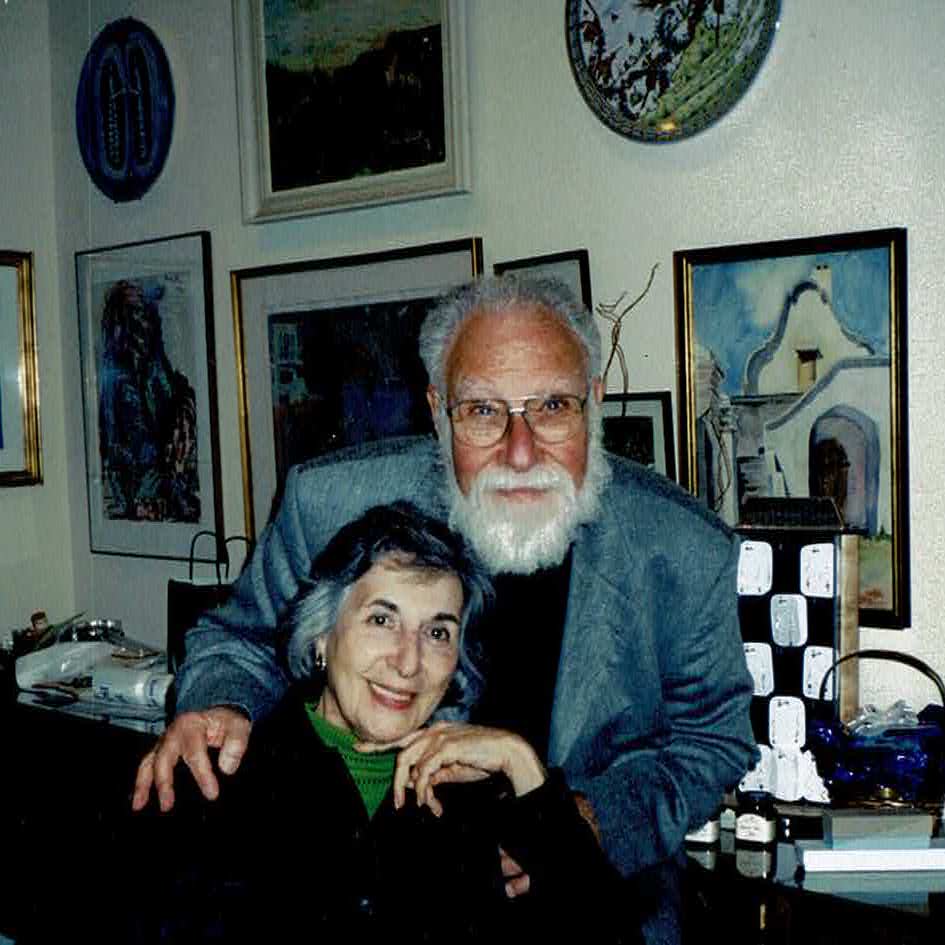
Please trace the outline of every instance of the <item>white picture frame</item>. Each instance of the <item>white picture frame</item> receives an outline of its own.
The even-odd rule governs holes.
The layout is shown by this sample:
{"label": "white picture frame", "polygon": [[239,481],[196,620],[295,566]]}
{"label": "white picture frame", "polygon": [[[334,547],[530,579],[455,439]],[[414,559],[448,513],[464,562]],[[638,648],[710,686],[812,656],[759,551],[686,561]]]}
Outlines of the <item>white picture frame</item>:
{"label": "white picture frame", "polygon": [[[267,10],[264,0],[233,0],[233,9],[243,217],[247,224],[470,191],[465,4],[462,0],[427,0],[427,4],[402,5],[388,0],[367,0],[344,7],[344,16],[338,15],[339,6],[284,3],[277,13]],[[413,56],[391,55],[382,88],[389,101],[406,102],[405,110],[379,106],[373,121],[369,110],[376,97],[366,94],[361,124],[357,124],[359,93],[365,81],[342,70],[371,70],[371,78],[377,78],[384,53],[392,44],[391,36],[402,36]],[[344,88],[336,113],[304,94],[312,123],[303,112],[298,124],[306,130],[304,159],[293,160],[304,139],[292,131],[300,109],[291,107],[294,88],[304,82],[310,87],[316,71],[323,85]],[[291,67],[281,72],[280,98],[269,89],[268,76],[277,56]],[[438,34],[441,46],[430,53],[430,38]],[[372,148],[373,135],[383,135],[383,147]],[[307,133],[315,122],[322,123],[321,134]],[[294,45],[299,36],[315,37],[306,44]],[[360,158],[356,173],[349,170],[354,155]],[[442,101],[442,111],[428,107],[431,100]],[[292,117],[272,123],[269,113]],[[399,120],[388,117],[407,110],[408,116]],[[349,49],[351,61],[340,59]]]}
{"label": "white picture frame", "polygon": [[246,534],[251,542],[260,534],[280,493],[289,467],[329,451],[388,436],[420,434],[433,431],[426,399],[427,378],[416,347],[420,324],[432,299],[482,273],[482,240],[476,237],[386,251],[234,270],[231,275],[235,333]]}

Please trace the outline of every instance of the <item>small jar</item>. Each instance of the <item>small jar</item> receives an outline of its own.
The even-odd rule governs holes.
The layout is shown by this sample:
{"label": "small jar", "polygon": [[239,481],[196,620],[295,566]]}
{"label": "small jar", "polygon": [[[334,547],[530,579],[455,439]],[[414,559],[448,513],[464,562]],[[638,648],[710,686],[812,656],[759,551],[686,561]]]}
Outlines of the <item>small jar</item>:
{"label": "small jar", "polygon": [[707,870],[715,870],[717,866],[719,853],[719,848],[717,844],[713,846],[705,847],[691,847],[687,844],[686,849],[686,853],[689,858],[696,861],[703,868]]}
{"label": "small jar", "polygon": [[721,831],[720,824],[720,811],[716,811],[709,820],[699,827],[687,833],[684,839],[686,848],[704,849],[719,845]]}
{"label": "small jar", "polygon": [[769,879],[774,875],[776,864],[776,848],[755,847],[747,846],[743,847],[739,846],[735,852],[735,866],[738,873],[743,876],[754,879]]}
{"label": "small jar", "polygon": [[766,791],[742,791],[737,793],[738,806],[736,811],[735,834],[736,845],[761,848],[774,846],[776,839],[777,813],[772,795]]}

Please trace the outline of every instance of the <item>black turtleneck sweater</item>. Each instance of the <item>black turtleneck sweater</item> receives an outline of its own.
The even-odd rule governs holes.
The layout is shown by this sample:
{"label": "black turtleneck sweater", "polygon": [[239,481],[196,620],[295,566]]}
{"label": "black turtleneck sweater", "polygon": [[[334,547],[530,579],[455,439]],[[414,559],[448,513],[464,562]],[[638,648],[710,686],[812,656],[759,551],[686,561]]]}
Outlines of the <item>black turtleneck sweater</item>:
{"label": "black turtleneck sweater", "polygon": [[561,565],[526,575],[501,574],[495,577],[496,603],[484,620],[481,631],[485,685],[483,696],[472,714],[472,721],[515,731],[527,740],[543,760],[547,759],[552,707],[566,613],[571,564],[570,550]]}

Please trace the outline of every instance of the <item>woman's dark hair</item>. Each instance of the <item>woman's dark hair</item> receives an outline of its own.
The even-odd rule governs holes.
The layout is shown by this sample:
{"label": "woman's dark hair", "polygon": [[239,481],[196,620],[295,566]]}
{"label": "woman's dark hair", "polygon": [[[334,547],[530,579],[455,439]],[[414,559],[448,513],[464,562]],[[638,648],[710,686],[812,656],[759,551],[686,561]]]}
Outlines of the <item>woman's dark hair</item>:
{"label": "woman's dark hair", "polygon": [[410,571],[451,574],[459,579],[463,592],[463,609],[460,626],[458,664],[450,688],[434,716],[438,718],[462,718],[480,695],[482,684],[475,628],[494,591],[484,569],[463,538],[440,521],[423,513],[411,503],[405,501],[371,508],[354,521],[342,527],[313,561],[310,574],[286,612],[282,621],[288,632],[286,656],[290,672],[297,680],[311,680],[314,674],[316,645],[319,638],[333,631],[349,589],[376,564],[387,561]]}

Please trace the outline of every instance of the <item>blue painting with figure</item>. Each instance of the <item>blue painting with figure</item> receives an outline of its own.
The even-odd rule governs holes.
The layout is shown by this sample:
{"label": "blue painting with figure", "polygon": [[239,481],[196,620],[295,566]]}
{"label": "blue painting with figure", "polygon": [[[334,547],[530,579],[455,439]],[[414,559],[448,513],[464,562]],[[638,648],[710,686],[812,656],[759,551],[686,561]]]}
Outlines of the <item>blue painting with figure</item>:
{"label": "blue painting with figure", "polygon": [[103,515],[112,520],[197,523],[201,517],[200,483],[198,474],[197,415],[194,389],[187,376],[170,358],[161,306],[174,281],[174,274],[164,274],[162,278],[121,280],[111,284],[104,295],[98,347],[98,390],[99,454],[101,459]]}

